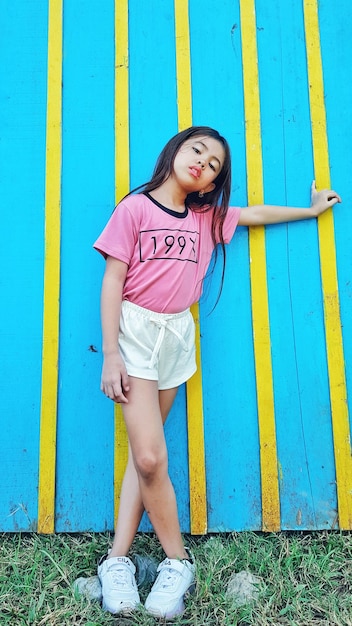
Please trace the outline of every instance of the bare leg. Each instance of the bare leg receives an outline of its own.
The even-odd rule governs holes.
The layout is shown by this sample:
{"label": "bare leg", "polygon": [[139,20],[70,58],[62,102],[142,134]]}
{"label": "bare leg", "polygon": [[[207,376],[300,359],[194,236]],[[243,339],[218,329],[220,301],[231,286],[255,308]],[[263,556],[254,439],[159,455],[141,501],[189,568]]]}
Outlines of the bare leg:
{"label": "bare leg", "polygon": [[[128,462],[126,468],[121,491],[119,512],[113,544],[109,556],[110,557],[127,555],[129,549],[135,536],[144,510],[139,484],[139,480],[134,463],[130,445],[129,446]],[[164,424],[174,401],[178,388],[159,391],[159,405],[162,421]]]}
{"label": "bare leg", "polygon": [[170,558],[187,558],[179,526],[175,493],[168,474],[167,450],[165,441],[157,382],[130,377],[129,403],[123,406],[124,415],[135,466],[138,477],[142,501],[157,535],[166,554]]}
{"label": "bare leg", "polygon": [[123,556],[127,556],[130,547],[137,531],[144,509],[140,492],[138,477],[136,472],[130,447],[129,444],[128,459],[121,489],[119,511],[112,548],[108,557]]}

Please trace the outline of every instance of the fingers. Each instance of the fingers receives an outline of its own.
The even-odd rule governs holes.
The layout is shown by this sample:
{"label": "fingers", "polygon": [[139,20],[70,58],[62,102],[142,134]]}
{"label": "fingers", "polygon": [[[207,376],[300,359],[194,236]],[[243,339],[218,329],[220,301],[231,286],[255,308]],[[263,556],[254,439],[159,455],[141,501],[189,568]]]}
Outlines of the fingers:
{"label": "fingers", "polygon": [[341,198],[335,191],[331,190],[325,190],[321,192],[320,191],[322,198],[323,198],[325,202],[327,207],[332,207],[336,204],[341,202]]}
{"label": "fingers", "polygon": [[121,379],[122,389],[126,392],[128,392],[130,387],[129,384],[129,379],[128,375],[126,371],[123,371],[121,375]]}
{"label": "fingers", "polygon": [[315,180],[313,180],[311,187],[311,206],[314,207],[317,216],[319,215],[328,209],[332,208],[335,204],[340,203],[342,200],[340,196],[336,191],[332,190],[325,189],[321,191],[317,191],[316,186]]}
{"label": "fingers", "polygon": [[101,383],[101,390],[106,396],[112,400],[117,403],[128,403],[128,400],[125,394],[129,390],[128,377],[127,375],[121,377],[121,383]]}
{"label": "fingers", "polygon": [[104,356],[104,361],[102,370],[100,390],[110,399],[117,403],[127,403],[128,401],[127,394],[129,390],[129,379],[124,362],[118,351],[114,351]]}
{"label": "fingers", "polygon": [[332,206],[337,203],[341,203],[342,201],[341,197],[336,191],[332,190],[325,189],[319,192],[317,191],[316,186],[316,182],[317,181],[313,180],[311,186],[311,192],[312,198],[318,194],[323,198],[325,199],[326,203],[330,206]]}
{"label": "fingers", "polygon": [[123,389],[120,388],[120,390],[114,390],[114,396],[110,398],[116,403],[128,403],[128,400],[125,394]]}
{"label": "fingers", "polygon": [[327,205],[330,209],[332,207],[339,202],[341,202],[336,198],[329,198],[327,201]]}
{"label": "fingers", "polygon": [[342,200],[339,194],[338,195],[335,191],[331,190],[332,191],[327,191],[328,199],[328,201],[332,203],[332,205],[337,203],[341,203],[342,201]]}

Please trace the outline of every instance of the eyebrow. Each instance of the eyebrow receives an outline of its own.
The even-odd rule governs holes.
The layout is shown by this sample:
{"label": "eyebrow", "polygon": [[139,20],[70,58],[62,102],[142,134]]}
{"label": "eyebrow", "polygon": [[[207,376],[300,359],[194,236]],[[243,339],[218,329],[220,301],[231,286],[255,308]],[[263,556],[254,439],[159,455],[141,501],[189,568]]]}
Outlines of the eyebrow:
{"label": "eyebrow", "polygon": [[[202,145],[207,151],[208,149],[208,148],[206,144],[202,141],[198,140],[196,140],[196,143],[198,143]],[[219,164],[220,168],[222,167],[221,160],[220,162],[219,158],[214,155],[211,158],[215,159]]]}

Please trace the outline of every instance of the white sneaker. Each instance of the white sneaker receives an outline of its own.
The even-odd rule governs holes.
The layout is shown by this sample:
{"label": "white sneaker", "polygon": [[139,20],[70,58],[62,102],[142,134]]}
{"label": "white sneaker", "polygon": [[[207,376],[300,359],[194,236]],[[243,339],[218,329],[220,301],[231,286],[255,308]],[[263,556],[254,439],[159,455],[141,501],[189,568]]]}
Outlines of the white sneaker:
{"label": "white sneaker", "polygon": [[195,583],[195,564],[187,560],[170,559],[166,558],[158,567],[158,576],[145,602],[145,607],[148,612],[155,617],[171,619],[183,613],[185,607],[184,598],[187,593],[191,593],[194,589]]}
{"label": "white sneaker", "polygon": [[133,611],[140,602],[140,599],[135,578],[135,567],[131,560],[127,557],[115,557],[107,558],[107,554],[100,561],[98,565],[98,574],[102,587],[103,605],[103,609],[113,614],[122,613],[128,613]]}

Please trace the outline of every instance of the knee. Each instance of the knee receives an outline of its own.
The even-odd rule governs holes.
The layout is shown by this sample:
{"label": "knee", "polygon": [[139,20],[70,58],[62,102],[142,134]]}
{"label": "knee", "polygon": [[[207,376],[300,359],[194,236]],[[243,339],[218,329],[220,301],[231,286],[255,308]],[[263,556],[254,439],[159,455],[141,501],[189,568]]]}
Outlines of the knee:
{"label": "knee", "polygon": [[153,452],[143,451],[135,460],[135,464],[137,472],[140,477],[143,481],[150,482],[159,477],[165,472],[167,473],[167,456],[165,452]]}

